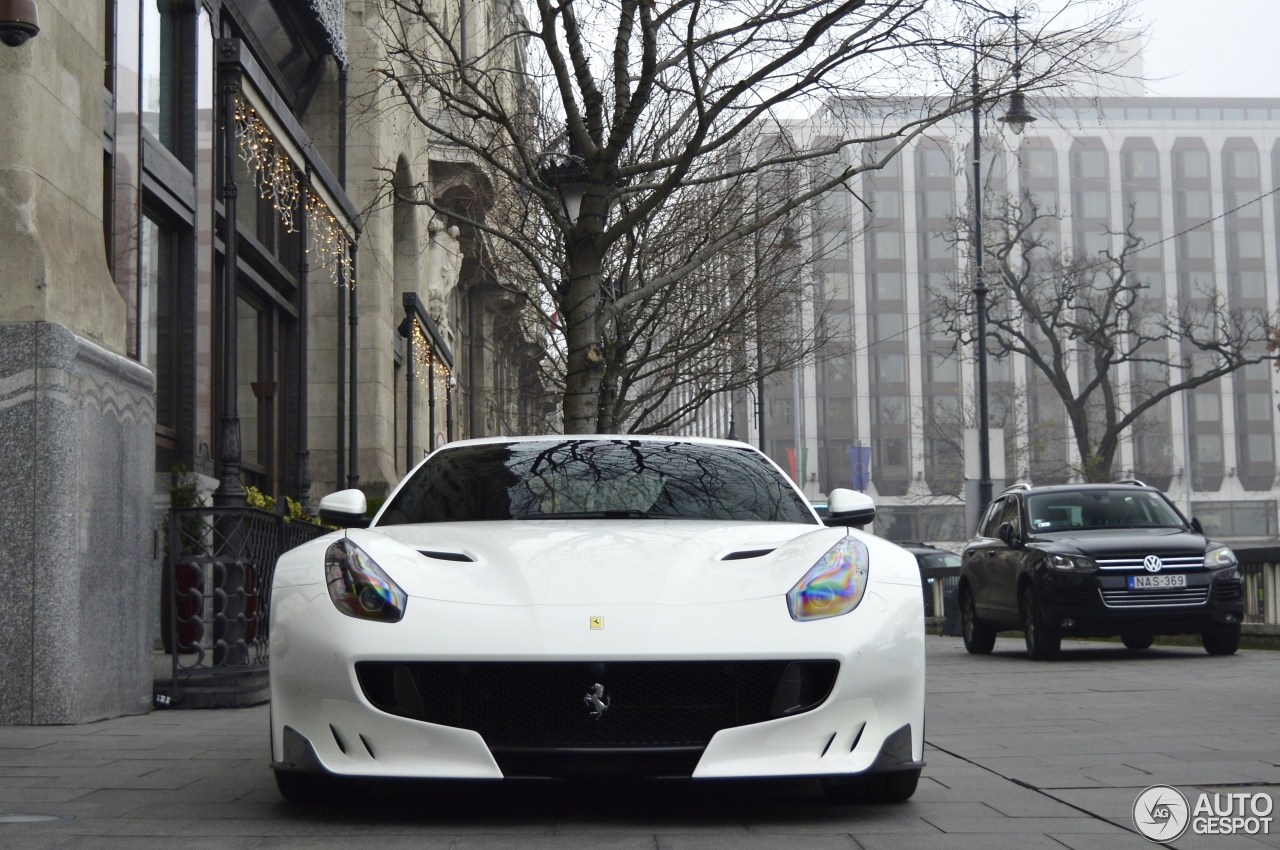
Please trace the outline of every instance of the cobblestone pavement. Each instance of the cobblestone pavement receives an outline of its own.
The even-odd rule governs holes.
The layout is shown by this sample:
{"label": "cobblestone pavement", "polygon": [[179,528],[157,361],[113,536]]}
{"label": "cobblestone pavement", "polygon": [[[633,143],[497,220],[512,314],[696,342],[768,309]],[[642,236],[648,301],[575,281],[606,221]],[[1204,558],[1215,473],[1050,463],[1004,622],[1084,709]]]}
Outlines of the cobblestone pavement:
{"label": "cobblestone pavement", "polygon": [[[958,638],[929,637],[927,767],[915,798],[899,806],[835,805],[825,802],[816,783],[396,784],[315,810],[293,808],[280,800],[267,767],[268,707],[206,711],[163,711],[83,725],[56,727],[0,727],[0,848],[343,848],[451,848],[600,848],[616,850],[895,848],[982,848],[1134,848],[1155,846],[1136,834],[1130,814],[1137,793],[1154,784],[1174,785],[1193,800],[1200,791],[1280,793],[1280,652],[1244,651],[1233,657],[1211,658],[1196,648],[1162,648],[1133,653],[1113,644],[1068,642],[1061,661],[1043,664],[1026,659],[1020,639],[1001,639],[990,657],[966,656]],[[1172,845],[1181,848],[1280,848],[1280,825],[1265,836],[1187,836]]]}

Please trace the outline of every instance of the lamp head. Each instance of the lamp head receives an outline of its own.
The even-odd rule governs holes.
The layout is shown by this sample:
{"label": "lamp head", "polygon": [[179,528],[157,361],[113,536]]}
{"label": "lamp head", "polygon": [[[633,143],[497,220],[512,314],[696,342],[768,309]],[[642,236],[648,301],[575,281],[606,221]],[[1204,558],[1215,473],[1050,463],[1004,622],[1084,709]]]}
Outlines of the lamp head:
{"label": "lamp head", "polygon": [[1021,91],[1015,90],[1010,96],[1010,103],[1008,112],[998,120],[1008,125],[1015,135],[1020,135],[1027,125],[1035,121],[1036,117],[1027,110],[1025,103],[1025,96]]}

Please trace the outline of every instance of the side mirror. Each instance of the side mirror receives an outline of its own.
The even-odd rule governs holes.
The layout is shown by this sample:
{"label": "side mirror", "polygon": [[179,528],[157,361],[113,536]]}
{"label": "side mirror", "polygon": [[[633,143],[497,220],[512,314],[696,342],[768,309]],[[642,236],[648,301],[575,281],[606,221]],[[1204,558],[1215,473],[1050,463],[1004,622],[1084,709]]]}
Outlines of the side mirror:
{"label": "side mirror", "polygon": [[1204,534],[1203,528],[1198,518],[1192,517],[1190,521],[1190,529],[1196,533],[1203,536]]}
{"label": "side mirror", "polygon": [[827,526],[844,526],[861,528],[873,521],[876,514],[875,504],[872,498],[864,493],[844,488],[836,488],[831,491],[828,497],[828,515],[824,521]]}
{"label": "side mirror", "polygon": [[1000,525],[998,532],[999,538],[1007,545],[1012,548],[1019,548],[1021,545],[1021,541],[1011,522],[1005,522]]}
{"label": "side mirror", "polygon": [[368,521],[365,515],[367,511],[367,503],[364,493],[358,489],[346,489],[327,495],[321,499],[318,508],[318,516],[323,523],[343,527],[368,527]]}

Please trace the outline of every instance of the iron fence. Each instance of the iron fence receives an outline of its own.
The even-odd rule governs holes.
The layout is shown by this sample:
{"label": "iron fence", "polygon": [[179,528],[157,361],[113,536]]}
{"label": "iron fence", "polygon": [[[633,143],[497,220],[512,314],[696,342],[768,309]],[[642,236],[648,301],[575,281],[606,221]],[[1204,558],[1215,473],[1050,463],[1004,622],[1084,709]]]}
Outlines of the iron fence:
{"label": "iron fence", "polygon": [[207,704],[245,704],[264,699],[268,674],[270,593],[275,561],[286,550],[326,533],[326,528],[254,508],[173,508],[170,513],[168,550],[164,563],[161,622],[163,643],[172,660],[172,698],[175,702],[199,694]]}

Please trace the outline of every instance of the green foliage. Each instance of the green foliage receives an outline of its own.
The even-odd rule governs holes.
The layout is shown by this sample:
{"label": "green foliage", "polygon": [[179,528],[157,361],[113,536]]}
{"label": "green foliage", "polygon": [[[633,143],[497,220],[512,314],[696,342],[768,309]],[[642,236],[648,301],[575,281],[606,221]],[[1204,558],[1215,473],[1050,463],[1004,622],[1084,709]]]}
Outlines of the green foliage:
{"label": "green foliage", "polygon": [[[198,479],[186,466],[178,465],[171,469],[171,484],[169,492],[170,508],[182,508],[203,507],[205,502],[200,490]],[[182,540],[182,555],[199,554],[201,547],[199,542],[203,537],[205,526],[200,516],[185,516],[181,518]],[[165,554],[169,556],[169,515],[166,514],[163,526]]]}

